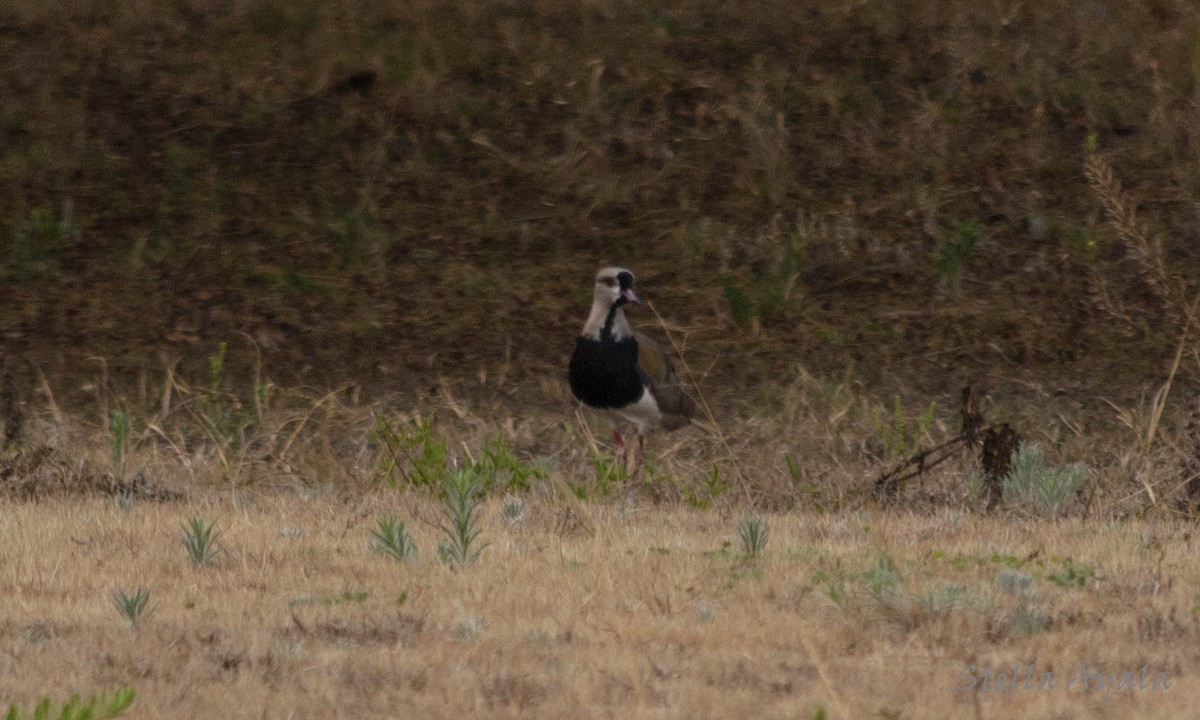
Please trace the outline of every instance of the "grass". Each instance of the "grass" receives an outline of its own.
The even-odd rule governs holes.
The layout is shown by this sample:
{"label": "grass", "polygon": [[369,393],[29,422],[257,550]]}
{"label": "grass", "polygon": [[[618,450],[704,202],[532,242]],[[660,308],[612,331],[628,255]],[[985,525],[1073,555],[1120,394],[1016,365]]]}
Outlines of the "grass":
{"label": "grass", "polygon": [[1065,512],[1078,499],[1087,471],[1086,467],[1078,463],[1059,468],[1047,466],[1041,448],[1035,444],[1022,444],[1014,454],[1010,473],[1001,480],[1002,498],[1006,505],[1044,516],[1056,516]]}
{"label": "grass", "polygon": [[751,558],[756,557],[764,551],[770,535],[769,524],[759,517],[745,517],[738,523],[738,535],[742,552],[746,556]]}
{"label": "grass", "polygon": [[[19,396],[3,410],[21,440],[0,450],[0,596],[13,599],[0,623],[0,695],[24,708],[93,688],[135,683],[147,715],[528,715],[892,717],[959,716],[1184,717],[1197,604],[1190,552],[1196,441],[1186,389],[1196,386],[1194,237],[1200,119],[1191,111],[1200,10],[1182,3],[1112,3],[1099,15],[1069,3],[793,3],[751,8],[705,0],[665,4],[445,2],[71,4],[14,0],[0,10],[0,282],[0,353]],[[646,306],[629,310],[634,326],[671,344],[712,414],[680,433],[651,433],[643,482],[633,493],[594,413],[577,412],[561,376],[595,268],[615,261],[634,268]],[[959,434],[959,392],[976,383],[986,420],[1011,424],[1043,456],[994,516],[976,514],[977,461],[967,450],[909,480],[878,508],[870,480],[906,455]],[[1177,686],[1160,693],[961,693],[953,685],[966,666],[1001,670],[1022,659],[1120,674],[1132,660],[1171,673]],[[227,561],[185,573],[174,537],[180,519],[220,516]],[[153,587],[156,620],[124,632],[103,600],[112,587]],[[374,559],[361,542],[371,530],[432,549],[400,565]],[[738,554],[730,527],[743,516],[761,521]]]}
{"label": "grass", "polygon": [[404,523],[393,516],[377,519],[377,526],[370,531],[371,539],[370,546],[374,551],[382,553],[401,561],[416,560],[418,553],[418,549],[406,528]]}
{"label": "grass", "polygon": [[109,413],[109,423],[110,443],[112,454],[112,465],[117,478],[123,478],[125,474],[124,469],[125,459],[128,454],[131,429],[131,418],[127,411],[115,410]]}
{"label": "grass", "polygon": [[[138,713],[186,718],[267,710],[377,715],[403,708],[426,717],[456,717],[490,706],[492,714],[557,715],[567,711],[628,716],[778,714],[833,704],[816,668],[821,666],[850,717],[872,716],[882,707],[909,717],[969,715],[974,699],[955,690],[956,680],[969,663],[1006,673],[1016,658],[1059,673],[1083,663],[1097,672],[1162,671],[1175,683],[1168,693],[1079,691],[980,693],[983,711],[1098,718],[1184,716],[1195,680],[1185,671],[1197,630],[1192,589],[1197,579],[1182,521],[1033,520],[1016,529],[1010,519],[938,512],[894,513],[883,527],[867,527],[864,514],[765,513],[776,549],[755,560],[758,571],[729,581],[740,560],[714,553],[725,528],[717,515],[676,505],[648,508],[623,521],[599,505],[578,509],[595,534],[563,531],[556,503],[532,499],[528,522],[516,527],[499,518],[499,496],[484,503],[489,549],[467,574],[430,558],[398,566],[379,563],[345,527],[356,511],[337,498],[302,498],[293,493],[256,491],[226,531],[236,539],[237,558],[199,575],[179,572],[177,551],[160,530],[181,512],[201,512],[216,495],[197,498],[181,507],[146,503],[127,513],[90,499],[63,497],[36,505],[5,503],[5,525],[13,540],[0,549],[6,594],[23,598],[9,616],[15,630],[43,621],[54,631],[33,650],[20,635],[5,633],[1,664],[11,703],[30,708],[42,698],[66,696],[72,677],[97,677],[102,683],[138,676]],[[154,577],[155,617],[132,634],[118,625],[92,588]],[[1100,584],[1059,584],[1037,573],[1066,567],[1048,559],[1049,548],[1107,576]],[[427,518],[439,507],[434,499],[387,494],[378,499],[394,514]],[[1019,559],[1036,555],[1021,571],[1031,580],[999,583],[992,548]],[[836,605],[810,577],[845,570],[844,594]],[[415,543],[433,546],[441,533],[420,523],[411,529]],[[289,604],[299,591],[336,601]],[[305,536],[281,540],[280,527],[308,527]],[[1161,552],[1144,548],[1150,530],[1163,540]],[[936,552],[975,559],[962,566],[938,557]],[[397,664],[389,649],[402,644],[405,661]],[[1021,600],[1023,585],[1037,591],[1036,601]],[[891,547],[889,564],[880,561],[879,547]],[[61,543],[67,533],[83,543]]]}
{"label": "grass", "polygon": [[443,486],[441,531],[442,538],[438,545],[438,555],[444,562],[456,564],[461,567],[474,564],[489,543],[480,541],[482,501],[484,497],[484,483],[477,473],[469,470],[458,470],[449,474]]}
{"label": "grass", "polygon": [[180,540],[188,556],[194,564],[200,566],[209,564],[222,550],[216,543],[221,533],[216,527],[216,522],[206,523],[201,517],[190,517],[180,533]]}
{"label": "grass", "polygon": [[150,590],[140,587],[136,592],[129,594],[122,590],[114,590],[112,594],[112,601],[119,614],[128,624],[131,629],[136,629],[144,617],[151,608],[150,603]]}

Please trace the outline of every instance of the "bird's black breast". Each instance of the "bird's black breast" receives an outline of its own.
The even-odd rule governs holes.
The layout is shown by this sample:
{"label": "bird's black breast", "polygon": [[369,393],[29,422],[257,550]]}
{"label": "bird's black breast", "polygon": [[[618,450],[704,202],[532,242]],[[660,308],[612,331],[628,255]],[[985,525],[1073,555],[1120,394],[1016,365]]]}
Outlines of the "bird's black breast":
{"label": "bird's black breast", "polygon": [[568,378],[571,389],[576,398],[592,407],[608,409],[625,407],[639,401],[644,390],[644,381],[637,363],[638,353],[637,341],[631,336],[617,340],[595,340],[585,337],[579,337],[569,365]]}

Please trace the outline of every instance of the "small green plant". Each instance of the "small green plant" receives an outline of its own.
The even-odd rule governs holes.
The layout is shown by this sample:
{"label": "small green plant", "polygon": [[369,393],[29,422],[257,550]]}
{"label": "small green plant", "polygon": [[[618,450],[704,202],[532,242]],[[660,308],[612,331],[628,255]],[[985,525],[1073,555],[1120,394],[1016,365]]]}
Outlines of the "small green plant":
{"label": "small green plant", "polygon": [[881,600],[893,594],[899,586],[899,576],[889,557],[881,555],[878,560],[876,566],[863,573],[862,578],[870,594],[877,600]]}
{"label": "small green plant", "polygon": [[339,256],[339,268],[344,270],[350,267],[361,265],[370,258],[387,249],[392,241],[376,213],[360,208],[348,213],[330,225],[333,242]]}
{"label": "small green plant", "polygon": [[521,499],[513,497],[505,500],[501,506],[501,514],[505,521],[511,524],[519,524],[525,521],[525,505]]}
{"label": "small green plant", "polygon": [[789,453],[785,453],[784,457],[789,477],[793,483],[800,481],[803,477],[802,469],[798,461]]}
{"label": "small green plant", "polygon": [[1062,516],[1077,497],[1086,475],[1086,467],[1081,464],[1073,464],[1059,468],[1048,466],[1045,461],[1041,447],[1036,444],[1022,443],[1014,454],[1010,472],[1001,481],[1002,499],[1007,506],[1044,517]]}
{"label": "small green plant", "polygon": [[921,440],[932,426],[935,407],[934,403],[930,403],[917,419],[911,421],[905,412],[901,398],[898,394],[894,396],[892,417],[888,423],[878,412],[871,415],[877,441],[881,444],[885,458],[897,460],[908,458],[919,449]]}
{"label": "small green plant", "polygon": [[786,319],[800,293],[799,289],[805,250],[805,238],[808,231],[803,223],[799,223],[788,231],[774,224],[764,229],[749,245],[761,247],[770,259],[764,262],[749,262],[737,272],[725,271],[720,278],[723,292],[732,317],[737,324],[747,328],[752,327],[757,323],[768,324],[777,323]]}
{"label": "small green plant", "polygon": [[1084,587],[1088,581],[1095,577],[1096,571],[1092,565],[1075,562],[1069,558],[1062,560],[1063,569],[1059,572],[1050,574],[1046,577],[1060,587]]}
{"label": "small green plant", "polygon": [[1029,592],[1031,588],[1033,577],[1029,574],[1006,568],[999,570],[995,578],[995,583],[1003,590],[1010,593],[1019,595]]}
{"label": "small green plant", "polygon": [[[218,346],[217,351],[206,358],[208,369],[208,383],[200,398],[201,419],[215,442],[226,448],[237,448],[244,444],[247,432],[252,424],[252,410],[242,407],[238,399],[229,389],[225,363],[228,345],[222,341]],[[264,387],[258,387],[256,393],[266,392]]]}
{"label": "small green plant", "polygon": [[136,495],[132,488],[120,488],[112,497],[112,501],[115,507],[123,511],[129,511],[136,505]]}
{"label": "small green plant", "polygon": [[416,560],[418,553],[417,546],[406,528],[405,523],[392,516],[378,519],[377,527],[371,530],[371,547],[373,551],[386,554],[398,560],[403,561]]}
{"label": "small green plant", "polygon": [[1017,605],[1012,614],[1012,627],[1014,632],[1025,635],[1032,635],[1041,631],[1045,624],[1047,618],[1035,611],[1034,604],[1039,596],[1033,586],[1033,576],[1010,568],[1003,568],[997,572],[995,583],[1004,591],[1016,597]]}
{"label": "small green plant", "polygon": [[693,507],[699,509],[710,509],[717,498],[729,489],[729,484],[721,479],[719,468],[714,464],[709,472],[704,476],[699,485],[698,489],[694,490],[690,487],[685,487],[683,492],[686,500]]}
{"label": "small green plant", "polygon": [[483,622],[481,618],[472,616],[462,618],[455,624],[454,631],[455,635],[462,640],[470,642],[476,639],[481,633],[483,629]]}
{"label": "small green plant", "polygon": [[824,587],[825,593],[830,600],[836,604],[840,605],[846,601],[848,597],[844,573],[840,569],[835,569],[830,571],[820,570],[815,573],[813,577],[813,582]]}
{"label": "small green plant", "polygon": [[180,533],[180,539],[188,555],[196,565],[205,565],[212,561],[220,551],[216,544],[221,532],[216,529],[216,521],[208,525],[201,517],[190,517]]}
{"label": "small green plant", "polygon": [[607,497],[619,488],[625,485],[629,478],[628,474],[618,458],[594,451],[589,450],[588,459],[595,473],[595,482],[591,484],[569,480],[566,482],[573,492],[580,500],[595,499],[601,499]]}
{"label": "small green plant", "polygon": [[743,554],[749,557],[756,557],[762,553],[767,543],[770,533],[767,522],[757,517],[746,517],[741,520],[738,527],[738,533]]}
{"label": "small green plant", "polygon": [[321,601],[322,605],[333,606],[354,602],[352,603],[365,602],[369,597],[369,592],[362,590],[351,590],[347,589],[335,595],[324,598]]}
{"label": "small green plant", "polygon": [[[430,419],[417,419],[397,428],[383,415],[377,415],[373,429],[367,435],[368,440],[386,446],[379,459],[379,473],[390,486],[404,488],[410,487],[423,488],[431,491],[440,490],[451,469],[447,444],[434,433]],[[545,462],[528,462],[520,459],[513,450],[503,433],[486,439],[483,444],[480,459],[472,463],[468,469],[480,478],[484,495],[495,490],[515,492],[530,490],[533,480],[543,480],[549,475]]]}
{"label": "small green plant", "polygon": [[919,607],[925,612],[934,616],[945,616],[957,606],[963,603],[968,597],[968,592],[966,586],[961,584],[945,584],[928,591],[919,599]]}
{"label": "small green plant", "polygon": [[1014,632],[1025,635],[1033,635],[1038,633],[1044,628],[1047,621],[1046,617],[1023,605],[1015,610],[1012,616],[1012,627]]}
{"label": "small green plant", "polygon": [[438,547],[438,555],[445,562],[465,566],[471,565],[477,560],[487,543],[479,544],[480,501],[483,493],[482,483],[477,473],[471,470],[462,469],[451,472],[443,483],[443,520],[439,527],[444,536]]}
{"label": "small green plant", "polygon": [[485,440],[478,470],[486,477],[491,479],[491,489],[501,489],[509,492],[530,490],[532,480],[544,480],[548,474],[544,463],[522,461],[514,452],[503,433]]}
{"label": "small green plant", "polygon": [[123,410],[114,410],[110,412],[108,425],[109,429],[109,440],[112,457],[114,473],[118,479],[123,479],[125,462],[128,452],[132,423],[132,417],[130,412]]}
{"label": "small green plant", "polygon": [[10,705],[4,716],[4,720],[105,720],[118,717],[133,704],[137,693],[132,686],[124,686],[110,693],[106,692],[90,696],[85,700],[77,694],[72,696],[58,711],[49,699],[45,698],[28,714],[21,713],[15,705]]}
{"label": "small green plant", "polygon": [[0,258],[5,260],[7,279],[20,283],[56,278],[59,270],[59,259],[80,237],[80,230],[75,221],[73,200],[68,199],[63,204],[62,212],[58,215],[50,208],[42,207],[33,209],[25,219],[11,226],[9,238],[0,237],[0,249],[6,246],[6,252]]}
{"label": "small green plant", "polygon": [[443,482],[449,471],[447,443],[434,436],[430,420],[415,420],[407,425],[398,433],[384,415],[378,415],[373,429],[368,435],[368,440],[383,443],[389,450],[381,456],[380,469],[385,480],[392,487],[421,487],[429,489],[438,488]]}
{"label": "small green plant", "polygon": [[118,612],[129,624],[131,629],[135,629],[150,609],[150,590],[140,587],[134,594],[130,595],[119,589],[113,591],[112,600]]}
{"label": "small green plant", "polygon": [[971,251],[984,236],[982,225],[975,219],[955,222],[950,231],[943,235],[933,256],[933,265],[940,278],[951,287],[951,293],[956,300],[961,294],[961,283]]}
{"label": "small green plant", "polygon": [[975,468],[970,471],[966,479],[967,492],[969,501],[973,503],[979,501],[983,496],[985,485],[985,474],[981,469]]}

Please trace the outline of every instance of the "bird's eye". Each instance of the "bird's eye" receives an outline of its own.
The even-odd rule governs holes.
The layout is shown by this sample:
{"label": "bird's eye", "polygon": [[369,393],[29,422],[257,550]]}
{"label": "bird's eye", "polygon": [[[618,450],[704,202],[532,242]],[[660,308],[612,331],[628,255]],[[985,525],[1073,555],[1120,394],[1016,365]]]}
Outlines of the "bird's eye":
{"label": "bird's eye", "polygon": [[610,277],[605,277],[600,280],[607,286],[610,287],[614,287],[618,284],[616,278]]}

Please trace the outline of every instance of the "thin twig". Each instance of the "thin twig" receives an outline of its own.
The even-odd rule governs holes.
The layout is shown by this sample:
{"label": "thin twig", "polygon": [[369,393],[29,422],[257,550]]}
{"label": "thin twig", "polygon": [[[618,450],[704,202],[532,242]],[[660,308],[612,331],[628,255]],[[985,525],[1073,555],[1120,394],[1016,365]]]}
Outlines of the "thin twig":
{"label": "thin twig", "polygon": [[[894,488],[925,471],[933,468],[952,457],[961,449],[969,445],[966,437],[960,435],[937,446],[918,452],[890,470],[876,478],[873,485],[877,493],[885,485],[890,488]],[[927,463],[927,458],[942,450],[946,450],[945,454]],[[991,429],[990,425],[977,429],[981,433]],[[905,471],[915,465],[916,467],[907,472]]]}

